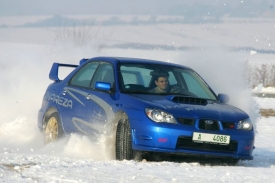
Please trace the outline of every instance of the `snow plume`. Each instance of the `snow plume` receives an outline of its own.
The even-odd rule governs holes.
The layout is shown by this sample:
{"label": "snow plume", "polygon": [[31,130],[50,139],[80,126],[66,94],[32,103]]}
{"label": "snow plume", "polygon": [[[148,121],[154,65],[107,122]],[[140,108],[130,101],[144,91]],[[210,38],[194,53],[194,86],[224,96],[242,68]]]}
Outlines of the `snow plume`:
{"label": "snow plume", "polygon": [[105,135],[100,136],[100,138],[92,140],[89,137],[78,134],[72,134],[69,136],[65,136],[67,137],[62,138],[56,142],[51,144],[48,144],[39,149],[38,150],[39,153],[52,154],[56,156],[72,158],[77,159],[83,159],[100,160],[98,161],[105,160],[109,160],[114,159],[114,157],[110,155],[110,151],[107,150],[108,146],[106,146],[106,139]]}
{"label": "snow plume", "polygon": [[[41,56],[37,45],[28,44],[0,43],[1,52],[0,55],[1,59],[0,64],[6,67],[1,67],[1,76],[0,81],[1,85],[0,97],[1,101],[0,106],[1,113],[0,120],[0,145],[6,149],[32,152],[41,142],[41,136],[39,136],[39,132],[36,121],[38,108],[41,104],[41,97],[45,91],[46,86],[43,86],[48,83],[45,78],[41,76],[46,74],[45,69],[45,64],[38,58]],[[39,54],[29,54],[32,53],[38,53]]]}
{"label": "snow plume", "polygon": [[[42,99],[47,87],[51,82],[48,77],[51,66],[53,62],[78,64],[78,61],[84,57],[93,57],[96,53],[92,51],[91,47],[74,47],[60,44],[53,47],[51,44],[47,45],[16,43],[0,43],[1,52],[0,55],[0,76],[1,87],[0,96],[1,101],[0,106],[1,113],[0,118],[0,141],[1,147],[0,152],[10,153],[15,152],[31,154],[38,153],[48,154],[56,156],[79,158],[88,158],[96,160],[103,160],[113,158],[108,152],[109,148],[114,146],[104,147],[107,136],[103,136],[92,142],[88,137],[81,136],[74,134],[55,143],[44,146],[43,136],[37,126],[37,115],[42,103]],[[102,149],[107,151],[102,154]]]}
{"label": "snow plume", "polygon": [[259,111],[258,107],[252,96],[251,89],[249,86],[247,79],[247,68],[246,55],[243,53],[231,52],[223,49],[219,47],[207,47],[207,48],[199,50],[192,51],[179,54],[180,56],[175,58],[175,62],[192,68],[209,84],[216,94],[223,93],[228,94],[230,98],[229,103],[247,112],[254,123],[255,127],[257,121],[259,117],[258,111]]}

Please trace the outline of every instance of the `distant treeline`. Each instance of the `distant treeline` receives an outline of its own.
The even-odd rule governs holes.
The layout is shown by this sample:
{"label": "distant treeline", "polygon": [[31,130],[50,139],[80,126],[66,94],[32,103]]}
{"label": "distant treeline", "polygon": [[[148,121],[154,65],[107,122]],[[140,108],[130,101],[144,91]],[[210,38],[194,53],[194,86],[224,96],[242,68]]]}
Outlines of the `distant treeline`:
{"label": "distant treeline", "polygon": [[275,64],[263,64],[259,66],[249,66],[248,75],[248,80],[251,87],[253,88],[261,84],[264,86],[262,87],[275,87]]}
{"label": "distant treeline", "polygon": [[[124,20],[122,19],[118,16],[109,16],[111,17],[105,20],[97,21],[96,20],[96,15],[95,18],[94,18],[82,20],[70,18],[64,16],[58,15],[54,15],[53,17],[36,22],[28,23],[21,25],[15,27],[60,27],[60,26],[64,27],[71,26],[84,26],[82,25],[91,26],[100,26],[123,25],[140,25],[163,24],[194,24],[201,23],[199,24],[208,23],[220,23],[221,19],[217,17],[209,17],[211,16],[205,17],[196,16],[188,17],[189,16],[182,17],[174,16],[170,16],[163,18],[158,18],[158,16],[148,16],[147,20],[143,18],[145,17],[134,16],[129,20]],[[8,28],[8,26],[6,25],[0,25],[0,28]]]}
{"label": "distant treeline", "polygon": [[[107,19],[98,21],[96,15],[92,18],[85,19],[81,19],[69,18],[65,16],[59,15],[54,15],[49,18],[35,22],[23,23],[25,24],[14,26],[15,27],[61,27],[84,26],[82,25],[89,26],[101,26],[124,25],[143,25],[166,24],[200,24],[217,23],[221,23],[225,21],[240,23],[262,23],[266,21],[273,21],[273,19],[259,19],[251,17],[247,19],[245,18],[236,19],[236,17],[232,19],[225,18],[224,20],[222,16],[204,15],[199,14],[189,15],[190,14],[182,16],[158,16],[154,15],[148,16],[149,15],[143,16],[130,16],[126,21],[123,17],[127,16],[109,16]],[[0,28],[8,28],[11,27],[5,24],[1,24]]]}

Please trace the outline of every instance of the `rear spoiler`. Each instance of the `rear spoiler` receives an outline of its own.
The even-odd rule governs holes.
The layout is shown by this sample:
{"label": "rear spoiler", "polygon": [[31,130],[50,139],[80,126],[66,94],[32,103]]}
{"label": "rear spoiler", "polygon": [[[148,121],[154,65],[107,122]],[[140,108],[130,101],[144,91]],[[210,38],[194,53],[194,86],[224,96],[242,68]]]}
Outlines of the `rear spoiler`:
{"label": "rear spoiler", "polygon": [[49,74],[49,79],[55,81],[55,82],[59,82],[60,80],[58,76],[58,73],[59,67],[76,67],[74,68],[78,67],[78,65],[66,64],[57,63],[53,63],[52,67]]}
{"label": "rear spoiler", "polygon": [[[49,79],[55,81],[55,82],[59,82],[60,80],[58,76],[58,73],[59,67],[76,67],[74,68],[78,67],[78,65],[68,64],[57,63],[53,63],[52,67],[49,74]],[[81,65],[85,63],[87,63],[85,62],[89,59],[84,59],[84,58],[80,60],[79,65]]]}

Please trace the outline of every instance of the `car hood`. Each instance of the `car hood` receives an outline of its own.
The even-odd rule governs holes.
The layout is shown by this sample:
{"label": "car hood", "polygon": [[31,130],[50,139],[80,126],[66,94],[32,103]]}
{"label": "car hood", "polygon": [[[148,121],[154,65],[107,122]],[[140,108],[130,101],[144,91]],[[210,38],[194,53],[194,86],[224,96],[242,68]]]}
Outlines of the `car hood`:
{"label": "car hood", "polygon": [[[245,112],[241,110],[236,107],[226,104],[219,103],[219,101],[213,101],[189,97],[183,96],[179,96],[169,95],[165,96],[159,95],[145,95],[137,94],[131,96],[145,103],[148,108],[154,108],[161,109],[164,111],[174,115],[175,117],[196,118],[201,118],[214,119],[218,120],[231,122],[245,119],[249,117]],[[176,102],[172,101],[177,97],[182,100]],[[201,103],[202,100],[206,103]]]}

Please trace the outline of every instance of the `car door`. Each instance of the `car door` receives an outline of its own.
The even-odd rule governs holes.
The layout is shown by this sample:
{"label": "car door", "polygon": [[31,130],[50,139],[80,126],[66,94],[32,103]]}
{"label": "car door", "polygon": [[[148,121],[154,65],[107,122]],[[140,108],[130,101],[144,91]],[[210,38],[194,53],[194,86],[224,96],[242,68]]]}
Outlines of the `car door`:
{"label": "car door", "polygon": [[[72,78],[68,85],[64,89],[63,93],[71,100],[73,101],[73,107],[71,110],[67,108],[60,111],[62,118],[65,133],[69,134],[74,132],[81,133],[85,135],[93,137],[97,137],[104,129],[104,124],[108,119],[107,114],[110,114],[111,109],[108,103],[101,98],[102,95],[97,95],[97,93],[102,93],[101,91],[97,91],[93,86],[96,81],[105,81],[107,72],[103,70],[111,68],[113,73],[113,67],[109,64],[102,63],[96,62],[91,62],[82,67]],[[112,78],[114,81],[114,77],[112,73]]]}
{"label": "car door", "polygon": [[73,102],[72,103],[71,108],[65,108],[63,107],[59,109],[59,111],[65,134],[69,134],[81,131],[83,127],[82,123],[78,123],[78,121],[89,121],[89,118],[87,114],[86,116],[87,110],[93,110],[88,108],[87,107],[87,97],[90,92],[90,85],[95,72],[98,67],[100,63],[98,62],[91,62],[86,64],[80,69],[76,73],[71,79],[68,83],[63,89],[62,95],[68,100]]}

